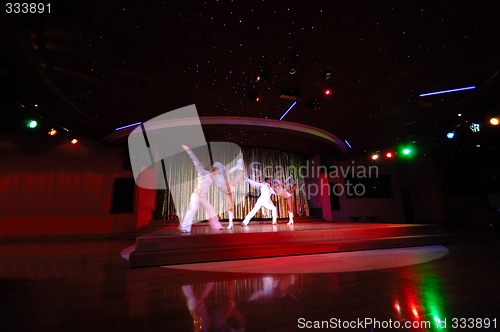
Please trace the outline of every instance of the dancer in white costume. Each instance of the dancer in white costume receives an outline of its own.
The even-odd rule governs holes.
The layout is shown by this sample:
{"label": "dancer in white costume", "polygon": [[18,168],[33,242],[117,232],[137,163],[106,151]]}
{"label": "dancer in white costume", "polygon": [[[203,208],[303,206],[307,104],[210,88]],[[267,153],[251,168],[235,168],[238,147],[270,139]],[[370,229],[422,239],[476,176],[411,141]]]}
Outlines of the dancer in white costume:
{"label": "dancer in white costume", "polygon": [[206,198],[208,191],[214,180],[213,181],[212,173],[204,169],[203,165],[197,158],[193,152],[186,145],[182,145],[192,160],[198,173],[196,189],[192,194],[189,202],[188,209],[183,219],[180,224],[181,232],[190,232],[194,216],[200,205],[209,215],[209,222],[211,229],[218,230],[223,229],[223,228],[218,219],[213,208]]}
{"label": "dancer in white costume", "polygon": [[296,189],[298,184],[294,184],[291,189],[287,190],[286,191],[283,187],[288,180],[293,176],[291,174],[284,182],[282,187],[280,180],[276,179],[273,182],[273,187],[272,187],[277,195],[285,199],[286,203],[287,203],[287,207],[289,218],[288,226],[289,225],[293,225],[293,212],[291,200],[292,194]]}
{"label": "dancer in white costume", "polygon": [[[240,181],[244,177],[243,160],[239,159],[236,166],[232,168],[227,172],[225,172],[225,168],[223,164],[219,162],[215,162],[213,165],[214,171],[212,174],[214,182],[213,183],[220,191],[226,194],[229,209],[228,213],[229,217],[229,223],[227,227],[228,230],[233,228],[233,219],[234,215],[233,212],[234,200],[233,193],[236,183]],[[236,170],[239,173],[230,181],[228,180],[227,175],[234,173]]]}
{"label": "dancer in white costume", "polygon": [[251,185],[260,188],[261,194],[256,203],[254,207],[247,215],[243,221],[241,226],[247,226],[253,216],[258,212],[261,207],[264,207],[272,211],[272,223],[273,225],[277,224],[277,210],[270,200],[270,196],[276,192],[270,188],[271,178],[265,178],[265,181],[261,183],[246,178],[246,181]]}

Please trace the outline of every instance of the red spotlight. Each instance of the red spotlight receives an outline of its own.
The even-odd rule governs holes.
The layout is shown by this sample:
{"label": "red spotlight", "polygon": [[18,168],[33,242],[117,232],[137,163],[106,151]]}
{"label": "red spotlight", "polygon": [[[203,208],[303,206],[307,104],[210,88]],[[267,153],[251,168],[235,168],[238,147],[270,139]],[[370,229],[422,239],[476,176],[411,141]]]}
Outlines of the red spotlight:
{"label": "red spotlight", "polygon": [[258,97],[257,96],[256,101],[259,102],[260,98]]}
{"label": "red spotlight", "polygon": [[57,134],[57,130],[53,128],[47,133],[51,136],[55,136]]}
{"label": "red spotlight", "polygon": [[256,80],[259,81],[260,81],[261,77],[260,79],[260,76],[257,76]]}
{"label": "red spotlight", "polygon": [[392,152],[387,152],[386,155],[387,158],[392,158],[393,156]]}
{"label": "red spotlight", "polygon": [[326,94],[324,95],[328,95],[327,96],[331,94],[331,89],[326,89],[324,93]]}

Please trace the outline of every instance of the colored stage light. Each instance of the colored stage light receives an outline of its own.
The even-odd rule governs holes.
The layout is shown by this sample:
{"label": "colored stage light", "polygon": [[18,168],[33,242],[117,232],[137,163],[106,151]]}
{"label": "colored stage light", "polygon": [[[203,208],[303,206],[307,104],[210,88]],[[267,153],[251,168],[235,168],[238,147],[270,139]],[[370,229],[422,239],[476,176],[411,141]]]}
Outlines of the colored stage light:
{"label": "colored stage light", "polygon": [[392,158],[393,156],[392,152],[387,152],[386,154],[386,158]]}
{"label": "colored stage light", "polygon": [[406,147],[403,151],[403,154],[407,155],[411,153],[411,150],[407,148]]}
{"label": "colored stage light", "polygon": [[57,130],[53,128],[47,133],[51,136],[55,136],[57,134]]}
{"label": "colored stage light", "polygon": [[470,128],[471,131],[475,133],[479,132],[480,130],[480,125],[476,123],[472,123],[469,128]]}
{"label": "colored stage light", "polygon": [[332,75],[332,66],[330,65],[326,65],[328,66],[324,66],[326,67],[324,68],[322,77],[326,80],[330,79]]}
{"label": "colored stage light", "polygon": [[248,98],[251,101],[256,101],[258,102],[260,100],[261,94],[259,91],[253,91],[249,93]]}
{"label": "colored stage light", "polygon": [[125,126],[117,128],[114,130],[116,131],[130,127],[138,125],[142,123],[143,122],[139,122]]}
{"label": "colored stage light", "polygon": [[295,74],[297,70],[298,55],[292,55],[290,58],[290,64],[288,66],[288,70],[290,74]]}
{"label": "colored stage light", "polygon": [[379,155],[377,154],[375,154],[371,156],[372,161],[373,160],[377,160],[379,157]]}
{"label": "colored stage light", "polygon": [[465,90],[469,90],[477,88],[475,86],[471,86],[469,87],[460,88],[456,89],[446,90],[429,93],[424,94],[420,94],[419,97],[421,97],[433,95],[448,93],[461,91]]}
{"label": "colored stage light", "polygon": [[282,116],[279,120],[280,121],[284,118],[289,111],[294,107],[297,102],[298,101],[294,101],[294,102],[289,108]]}
{"label": "colored stage light", "polygon": [[491,118],[489,122],[490,122],[490,124],[495,126],[499,124],[499,122],[498,118],[494,117],[492,118]]}
{"label": "colored stage light", "polygon": [[70,138],[70,143],[73,144],[77,144],[78,143],[78,139],[76,138]]}
{"label": "colored stage light", "polygon": [[454,138],[455,134],[454,132],[450,132],[448,133],[447,134],[447,138],[452,139]]}
{"label": "colored stage light", "polygon": [[37,125],[37,121],[33,120],[30,120],[28,123],[28,127],[31,128],[35,128]]}
{"label": "colored stage light", "polygon": [[265,81],[269,80],[270,76],[268,71],[267,70],[259,69],[254,71],[254,77],[257,82],[264,81]]}
{"label": "colored stage light", "polygon": [[346,140],[344,140],[344,141],[350,149],[351,147],[352,149],[352,147],[348,141]]}
{"label": "colored stage light", "polygon": [[325,94],[325,95],[329,96],[331,93],[331,89],[327,88],[327,90],[326,88],[324,92]]}

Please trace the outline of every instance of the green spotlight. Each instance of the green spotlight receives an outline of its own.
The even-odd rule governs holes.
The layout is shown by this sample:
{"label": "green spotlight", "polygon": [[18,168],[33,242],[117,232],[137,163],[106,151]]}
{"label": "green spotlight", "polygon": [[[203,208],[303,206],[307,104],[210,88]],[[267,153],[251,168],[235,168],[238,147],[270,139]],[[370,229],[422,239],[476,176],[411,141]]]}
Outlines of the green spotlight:
{"label": "green spotlight", "polygon": [[37,125],[37,121],[33,120],[30,120],[28,123],[28,127],[31,128],[35,128]]}
{"label": "green spotlight", "polygon": [[411,153],[411,150],[407,148],[406,147],[403,151],[404,154],[407,155]]}

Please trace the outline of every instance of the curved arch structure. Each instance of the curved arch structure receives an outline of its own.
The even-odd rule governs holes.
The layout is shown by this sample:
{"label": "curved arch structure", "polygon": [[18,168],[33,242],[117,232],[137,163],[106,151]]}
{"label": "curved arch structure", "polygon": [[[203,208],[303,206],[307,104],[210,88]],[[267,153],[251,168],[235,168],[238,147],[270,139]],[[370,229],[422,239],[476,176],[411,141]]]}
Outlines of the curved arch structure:
{"label": "curved arch structure", "polygon": [[[344,157],[347,153],[347,147],[344,141],[331,133],[321,129],[302,124],[271,119],[240,117],[215,116],[211,117],[200,117],[199,119],[202,126],[208,129],[213,126],[222,127],[230,129],[251,126],[253,130],[258,130],[262,127],[262,131],[277,130],[289,135],[305,135],[313,139],[325,142],[339,150]],[[186,118],[177,119],[162,121],[148,121],[147,126],[148,130],[152,130],[177,127],[187,127],[193,124],[192,119]],[[103,141],[107,143],[111,143],[127,136],[137,127],[130,127],[115,132],[105,137]]]}

